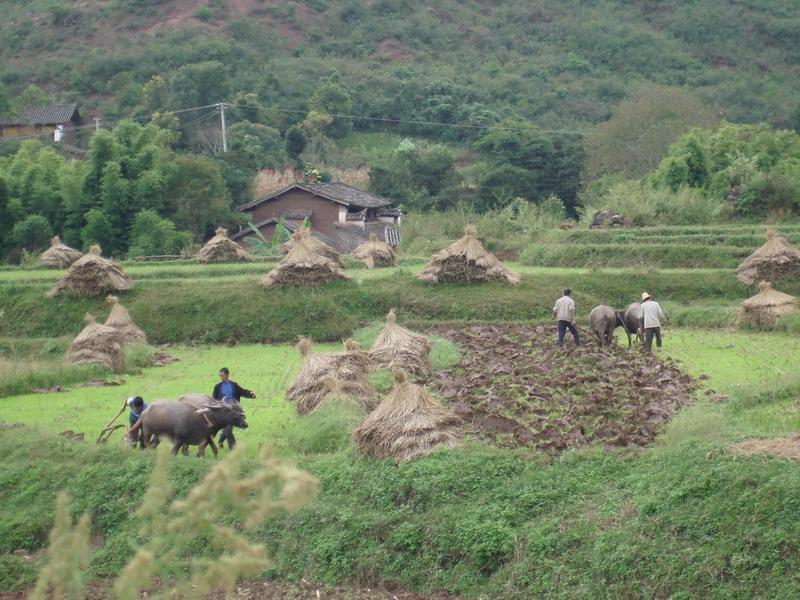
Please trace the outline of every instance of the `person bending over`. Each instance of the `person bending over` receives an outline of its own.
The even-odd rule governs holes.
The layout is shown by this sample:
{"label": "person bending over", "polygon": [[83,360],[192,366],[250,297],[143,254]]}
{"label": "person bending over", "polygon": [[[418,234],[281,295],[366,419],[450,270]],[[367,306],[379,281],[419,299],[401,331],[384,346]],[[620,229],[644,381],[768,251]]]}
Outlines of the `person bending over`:
{"label": "person bending over", "polygon": [[[212,397],[216,400],[223,401],[228,403],[239,402],[242,397],[252,398],[256,398],[256,394],[249,390],[243,388],[237,383],[230,379],[230,373],[228,368],[224,367],[219,370],[220,381],[215,386],[212,393]],[[233,426],[229,425],[223,429],[218,441],[219,448],[222,448],[226,439],[228,442],[228,449],[231,450],[235,447],[236,441],[233,432]]]}
{"label": "person bending over", "polygon": [[129,425],[128,436],[132,443],[136,443],[138,441],[141,434],[141,423],[140,418],[142,413],[149,405],[139,396],[128,398],[127,402],[129,409]]}

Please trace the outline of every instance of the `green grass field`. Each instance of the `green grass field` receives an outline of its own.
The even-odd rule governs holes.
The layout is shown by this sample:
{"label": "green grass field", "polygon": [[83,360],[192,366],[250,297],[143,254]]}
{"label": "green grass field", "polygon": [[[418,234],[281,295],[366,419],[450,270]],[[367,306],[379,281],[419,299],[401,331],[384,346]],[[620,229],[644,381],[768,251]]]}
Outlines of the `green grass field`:
{"label": "green grass field", "polygon": [[[23,425],[0,432],[0,506],[0,591],[28,588],[42,563],[57,491],[68,490],[76,513],[89,512],[98,544],[89,569],[92,577],[113,577],[129,557],[137,524],[130,511],[138,504],[155,456],[124,447],[119,433],[107,447],[96,447],[92,440],[130,394],[149,400],[211,390],[221,365],[231,368],[234,379],[257,392],[258,399],[244,401],[250,428],[237,436],[252,462],[260,446],[267,444],[320,479],[320,493],[313,503],[296,514],[273,517],[256,533],[275,559],[268,578],[457,594],[469,598],[790,598],[800,594],[800,463],[767,456],[734,456],[726,447],[743,439],[783,437],[800,429],[800,317],[788,316],[769,333],[731,329],[739,302],[753,292],[737,283],[732,269],[690,269],[673,254],[664,259],[668,268],[576,268],[509,265],[523,274],[521,285],[426,286],[412,277],[423,261],[411,260],[392,270],[351,269],[355,281],[306,290],[265,291],[256,282],[266,266],[131,265],[140,282],[122,300],[153,343],[170,342],[165,350],[181,360],[165,367],[141,367],[135,361],[120,375],[61,367],[60,356],[87,310],[106,316],[103,299],[44,299],[50,272],[0,270],[0,375],[0,423]],[[469,437],[462,447],[402,465],[359,457],[348,435],[364,413],[335,403],[310,416],[298,417],[283,395],[301,361],[291,343],[301,334],[325,341],[316,350],[338,350],[341,337],[352,334],[365,348],[371,344],[389,307],[413,327],[476,322],[544,322],[562,287],[573,287],[582,323],[593,304],[625,305],[646,289],[658,297],[670,316],[660,356],[678,361],[687,372],[703,379],[695,401],[672,418],[654,444],[645,448],[585,448],[557,454],[493,448]],[[758,226],[661,229],[622,232],[554,233],[581,246],[682,247],[689,237],[722,236],[727,249],[744,248],[741,236],[760,236]],[[173,460],[169,479],[180,496],[215,464],[189,456]],[[431,356],[436,368],[458,361],[459,349],[437,337]],[[119,387],[81,388],[74,384],[91,375],[125,380]],[[61,379],[69,391],[43,394],[18,393],[24,388]],[[87,443],[74,442],[53,434],[69,429],[86,434]],[[797,281],[782,284],[783,291],[800,295]],[[389,389],[386,372],[375,376],[381,390]]]}

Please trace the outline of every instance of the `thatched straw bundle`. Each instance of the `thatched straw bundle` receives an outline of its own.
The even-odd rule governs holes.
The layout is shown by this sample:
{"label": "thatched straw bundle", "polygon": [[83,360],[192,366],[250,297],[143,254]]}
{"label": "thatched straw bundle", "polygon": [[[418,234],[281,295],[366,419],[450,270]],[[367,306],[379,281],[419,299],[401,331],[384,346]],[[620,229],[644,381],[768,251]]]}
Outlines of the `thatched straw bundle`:
{"label": "thatched straw bundle", "polygon": [[386,324],[371,348],[370,355],[377,366],[387,368],[397,368],[404,369],[418,376],[426,376],[430,369],[429,355],[431,348],[431,342],[424,336],[414,332],[397,324],[395,312],[393,308],[386,316]]}
{"label": "thatched straw bundle", "polygon": [[85,317],[86,326],[73,341],[68,350],[65,357],[66,361],[75,364],[98,364],[103,365],[115,371],[121,371],[124,367],[124,344],[121,332],[114,328],[97,323],[92,315],[88,314]]}
{"label": "thatched straw bundle", "polygon": [[105,322],[106,326],[113,327],[121,332],[125,343],[134,344],[141,344],[146,343],[146,334],[137,326],[136,326],[127,310],[119,303],[119,299],[113,295],[109,295],[106,300],[112,307],[110,312]]}
{"label": "thatched straw bundle", "polygon": [[340,391],[355,398],[366,408],[374,406],[377,402],[376,391],[368,379],[368,369],[362,358],[354,356],[352,352],[338,353],[318,353],[313,351],[311,341],[302,337],[297,346],[303,359],[303,363],[299,373],[287,391],[286,398],[296,405],[298,413],[306,414],[314,410],[330,390],[323,382],[325,378],[335,378],[341,382]]}
{"label": "thatched straw bundle", "polygon": [[341,259],[340,254],[336,249],[311,235],[311,230],[304,227],[299,229],[284,243],[280,245],[280,250],[283,255],[288,255],[296,240],[301,239],[305,240],[306,245],[317,253],[335,262],[339,267],[344,268],[344,264]]}
{"label": "thatched straw bundle", "polygon": [[743,302],[738,317],[738,322],[757,327],[762,327],[771,325],[784,316],[797,310],[797,298],[773,289],[770,282],[761,281],[759,285],[759,293]]}
{"label": "thatched straw bundle", "polygon": [[395,252],[391,245],[383,241],[379,240],[376,234],[370,233],[368,241],[363,242],[351,253],[353,256],[362,260],[368,268],[383,267],[391,267],[395,266],[396,260]]}
{"label": "thatched straw bundle", "polygon": [[252,261],[253,257],[238,244],[229,238],[227,229],[220,227],[215,232],[215,236],[210,239],[197,254],[196,260],[201,263],[224,262],[243,262]]}
{"label": "thatched straw bundle", "polygon": [[354,430],[352,437],[360,452],[379,458],[392,457],[399,462],[406,462],[429,454],[438,447],[452,448],[459,444],[463,436],[460,420],[456,415],[432,399],[424,387],[408,382],[405,373],[400,370],[395,370],[395,384],[387,398]]}
{"label": "thatched straw bundle", "polygon": [[358,393],[354,394],[352,386],[343,381],[336,376],[329,376],[322,379],[323,392],[320,400],[317,404],[310,412],[312,414],[327,404],[334,402],[342,402],[356,406],[368,413],[375,409],[380,402],[373,388],[370,394]]}
{"label": "thatched straw bundle", "polygon": [[279,262],[261,281],[261,285],[265,287],[302,286],[311,286],[349,278],[338,264],[332,260],[318,253],[310,242],[311,238],[301,230],[292,235],[293,243],[286,257]]}
{"label": "thatched straw bundle", "polygon": [[465,283],[476,281],[503,281],[515,285],[519,282],[519,276],[509,270],[493,254],[489,253],[477,238],[477,229],[472,226],[467,226],[463,237],[448,247],[435,254],[418,278],[431,283],[444,283],[448,282]]}
{"label": "thatched straw bundle", "polygon": [[83,253],[62,243],[59,236],[54,236],[51,240],[51,246],[39,257],[38,264],[53,268],[61,268],[66,269],[83,256]]}
{"label": "thatched straw bundle", "polygon": [[800,276],[800,251],[789,243],[786,239],[770,228],[767,232],[767,241],[740,264],[737,270],[737,278],[746,285],[753,285],[760,281],[769,281],[773,282],[794,276]]}
{"label": "thatched straw bundle", "polygon": [[97,296],[109,292],[129,290],[134,282],[122,269],[119,265],[110,260],[100,257],[101,249],[99,245],[92,245],[88,253],[72,264],[65,274],[61,276],[47,294],[48,298],[64,293],[87,296]]}

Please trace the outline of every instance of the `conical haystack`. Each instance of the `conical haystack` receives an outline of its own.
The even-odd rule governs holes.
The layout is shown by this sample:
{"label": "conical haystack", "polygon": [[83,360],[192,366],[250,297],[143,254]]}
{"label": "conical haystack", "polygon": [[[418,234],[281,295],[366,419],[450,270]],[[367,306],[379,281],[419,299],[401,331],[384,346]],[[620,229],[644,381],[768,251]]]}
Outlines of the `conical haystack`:
{"label": "conical haystack", "polygon": [[332,260],[318,253],[309,242],[311,238],[304,234],[300,230],[292,235],[293,243],[286,257],[279,262],[261,281],[261,285],[265,287],[302,286],[313,286],[337,280],[345,280],[349,278],[338,264]]}
{"label": "conical haystack", "polygon": [[431,398],[424,387],[408,382],[404,371],[395,370],[395,384],[387,398],[354,430],[352,437],[359,451],[377,458],[393,458],[399,462],[406,462],[429,454],[438,447],[452,448],[459,444],[463,436],[460,419],[453,413]]}
{"label": "conical haystack", "polygon": [[238,244],[228,237],[228,231],[221,227],[215,230],[215,236],[210,239],[197,254],[196,260],[201,263],[224,262],[243,262],[252,261],[253,257]]}
{"label": "conical haystack", "polygon": [[773,289],[770,283],[763,281],[759,283],[759,293],[743,302],[739,313],[738,322],[756,327],[770,326],[782,317],[797,310],[797,298]]}
{"label": "conical haystack", "polygon": [[786,239],[770,228],[767,232],[767,241],[740,264],[737,270],[737,279],[746,285],[753,285],[760,281],[779,281],[786,278],[800,276],[800,251],[789,243]]}
{"label": "conical haystack", "polygon": [[64,293],[87,296],[98,296],[105,293],[119,291],[125,291],[131,288],[133,284],[131,277],[126,274],[119,265],[112,261],[101,257],[101,249],[99,245],[92,245],[88,253],[72,264],[65,274],[61,276],[47,294],[48,298]]}
{"label": "conical haystack", "polygon": [[38,264],[53,268],[59,268],[66,269],[83,256],[83,253],[62,243],[58,235],[51,239],[51,246],[39,257]]}
{"label": "conical haystack", "polygon": [[379,403],[378,397],[373,388],[370,394],[359,393],[358,389],[354,395],[352,386],[335,376],[327,376],[321,380],[323,389],[321,399],[309,413],[314,413],[322,407],[332,402],[341,402],[354,405],[364,410],[367,414],[376,408]]}
{"label": "conical haystack", "polygon": [[340,381],[342,392],[355,398],[366,408],[375,405],[377,401],[376,391],[368,379],[368,371],[361,360],[346,356],[350,353],[318,353],[313,351],[311,341],[302,337],[297,346],[303,359],[303,363],[299,373],[287,391],[286,398],[296,405],[298,413],[306,414],[314,410],[329,390],[323,383],[324,378],[332,377]]}
{"label": "conical haystack", "polygon": [[118,372],[124,368],[124,344],[121,332],[114,328],[97,323],[92,315],[87,314],[85,318],[86,326],[73,341],[68,350],[65,357],[66,361],[75,364],[100,364]]}
{"label": "conical haystack", "polygon": [[431,283],[469,283],[475,281],[501,281],[516,285],[519,281],[519,276],[509,270],[493,254],[489,253],[477,238],[477,232],[474,226],[467,226],[463,237],[445,249],[435,254],[418,278]]}
{"label": "conical haystack", "polygon": [[294,245],[296,239],[303,239],[309,248],[334,262],[343,269],[345,264],[341,261],[340,253],[336,249],[311,235],[311,230],[307,228],[300,228],[284,243],[280,245],[280,250],[283,255],[288,255],[290,250]]}
{"label": "conical haystack", "polygon": [[368,241],[364,242],[357,247],[351,254],[355,257],[360,259],[366,264],[367,268],[384,267],[391,267],[395,266],[396,260],[396,255],[394,250],[391,245],[383,241],[379,240],[376,234],[370,233]]}
{"label": "conical haystack", "polygon": [[430,369],[429,355],[431,348],[431,342],[424,336],[414,332],[397,324],[395,312],[393,308],[386,316],[386,324],[371,348],[370,354],[376,366],[386,368],[398,368],[406,370],[418,376],[426,376]]}
{"label": "conical haystack", "polygon": [[119,302],[118,298],[113,295],[109,295],[106,300],[112,307],[110,312],[105,322],[106,326],[112,327],[118,330],[122,333],[124,342],[128,344],[142,344],[146,343],[146,335],[133,321],[128,312]]}

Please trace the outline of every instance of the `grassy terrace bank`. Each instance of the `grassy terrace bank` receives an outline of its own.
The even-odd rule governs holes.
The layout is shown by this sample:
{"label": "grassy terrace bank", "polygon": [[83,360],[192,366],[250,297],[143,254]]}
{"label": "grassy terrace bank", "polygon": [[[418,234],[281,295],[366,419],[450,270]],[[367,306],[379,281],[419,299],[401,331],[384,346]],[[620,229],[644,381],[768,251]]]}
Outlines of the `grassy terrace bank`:
{"label": "grassy terrace bank", "polygon": [[[541,320],[549,318],[552,305],[564,287],[572,287],[583,319],[592,307],[600,303],[620,307],[636,300],[644,289],[663,301],[675,324],[710,326],[730,324],[739,301],[753,293],[738,282],[730,270],[677,271],[525,269],[520,285],[513,287],[496,284],[430,286],[416,280],[410,272],[401,269],[390,273],[371,271],[367,280],[332,284],[310,290],[263,290],[254,274],[228,278],[210,278],[138,281],[134,289],[123,295],[123,302],[153,343],[200,342],[210,343],[288,341],[305,334],[319,340],[335,340],[354,331],[362,321],[379,318],[394,306],[402,319],[422,321],[443,320]],[[10,284],[0,285],[0,336],[51,337],[76,334],[81,328],[83,314],[90,311],[103,318],[109,310],[102,299],[44,298],[48,283]],[[780,286],[786,293],[800,294],[800,282]]]}
{"label": "grassy terrace bank", "polygon": [[[257,533],[257,540],[268,545],[276,561],[268,575],[287,581],[351,582],[426,591],[446,590],[472,598],[750,598],[792,598],[800,595],[800,464],[770,457],[732,455],[726,446],[745,437],[784,435],[797,427],[797,343],[778,335],[722,332],[709,343],[692,332],[671,331],[667,351],[682,360],[693,374],[708,373],[708,385],[733,396],[726,404],[700,400],[672,420],[659,444],[649,448],[586,449],[557,455],[494,449],[473,443],[408,464],[360,459],[353,453],[347,433],[351,424],[297,416],[276,392],[288,374],[277,368],[285,359],[297,363],[293,351],[282,347],[182,348],[181,362],[164,369],[145,369],[137,386],[172,393],[225,360],[240,364],[245,379],[264,379],[259,400],[252,403],[254,425],[239,438],[253,456],[259,443],[279,443],[284,454],[320,479],[320,495],[297,515],[275,517]],[[72,441],[42,432],[88,424],[84,410],[104,401],[104,413],[118,405],[119,391],[92,390],[78,411],[57,395],[29,398],[40,407],[16,416],[30,427],[4,431],[0,443],[4,464],[0,477],[0,590],[26,589],[43,563],[56,492],[68,490],[75,514],[89,511],[97,545],[91,564],[92,577],[113,577],[132,554],[140,521],[131,511],[139,504],[154,458],[153,454]],[[216,463],[178,456],[170,465],[170,481],[180,497]],[[19,398],[4,399],[4,420],[13,420]],[[776,365],[774,348],[781,348],[786,358]],[[180,383],[165,375],[184,372]],[[104,419],[92,416],[92,432]],[[776,368],[792,372],[776,378]],[[201,557],[209,548],[198,544]]]}

